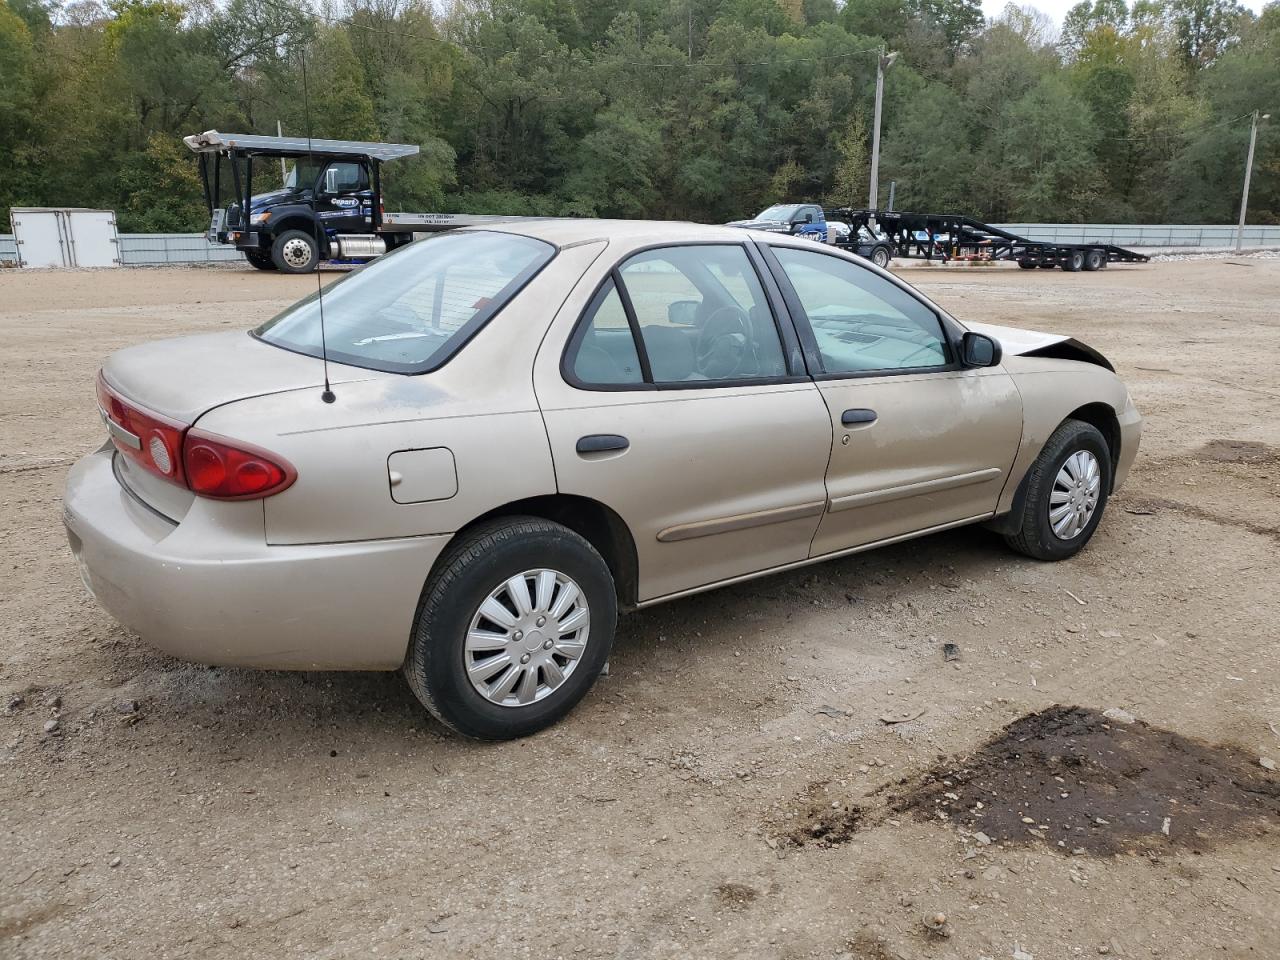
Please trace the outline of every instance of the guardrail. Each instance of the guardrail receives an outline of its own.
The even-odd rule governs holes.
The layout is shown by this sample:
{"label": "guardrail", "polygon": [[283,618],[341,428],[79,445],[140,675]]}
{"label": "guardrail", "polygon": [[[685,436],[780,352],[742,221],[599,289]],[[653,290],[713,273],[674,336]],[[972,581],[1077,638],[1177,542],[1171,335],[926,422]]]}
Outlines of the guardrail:
{"label": "guardrail", "polygon": [[[1232,248],[1235,242],[1235,227],[1218,225],[1122,225],[1100,224],[995,224],[999,227],[1031,240],[1067,243],[1099,242],[1137,248]],[[212,262],[242,262],[242,254],[230,246],[209,243],[201,233],[183,234],[119,234],[122,262],[127,265],[190,264]],[[1252,225],[1244,228],[1243,243],[1247,247],[1280,247],[1280,225]],[[0,261],[17,262],[17,248],[12,234],[0,234]]]}

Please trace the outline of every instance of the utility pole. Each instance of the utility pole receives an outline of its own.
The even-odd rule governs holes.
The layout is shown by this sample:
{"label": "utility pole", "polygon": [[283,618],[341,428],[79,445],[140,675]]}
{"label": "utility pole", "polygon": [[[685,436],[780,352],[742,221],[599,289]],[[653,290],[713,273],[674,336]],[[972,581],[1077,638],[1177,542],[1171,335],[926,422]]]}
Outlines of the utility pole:
{"label": "utility pole", "polygon": [[[284,157],[280,157],[281,179],[281,184],[282,188],[286,185],[288,173],[287,174],[286,160]],[[282,124],[279,119],[277,122],[277,132],[279,137],[283,137]]]}
{"label": "utility pole", "polygon": [[884,74],[891,67],[898,57],[897,52],[887,53],[882,46],[877,61],[877,69],[873,127],[873,137],[869,195],[870,222],[873,230],[876,226],[875,217],[878,201],[878,177]]}
{"label": "utility pole", "polygon": [[1242,250],[1242,240],[1246,219],[1248,199],[1258,126],[1260,120],[1265,121],[1270,118],[1270,114],[1261,114],[1256,110],[1252,114],[1252,119],[1243,190],[1236,236],[1235,251],[1238,255]]}

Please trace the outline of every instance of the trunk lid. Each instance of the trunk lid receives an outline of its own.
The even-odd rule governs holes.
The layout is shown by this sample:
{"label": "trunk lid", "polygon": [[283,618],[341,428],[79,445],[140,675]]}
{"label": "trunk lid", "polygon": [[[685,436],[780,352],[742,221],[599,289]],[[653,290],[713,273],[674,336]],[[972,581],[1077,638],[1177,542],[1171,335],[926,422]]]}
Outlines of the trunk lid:
{"label": "trunk lid", "polygon": [[[189,425],[210,409],[237,400],[310,387],[321,390],[324,380],[322,360],[269,345],[240,330],[162,340],[130,347],[113,354],[103,366],[103,376],[111,388],[150,411]],[[330,377],[333,384],[369,378],[369,372],[330,362]]]}
{"label": "trunk lid", "polygon": [[[211,409],[240,400],[302,389],[315,389],[318,395],[324,384],[323,361],[267,344],[241,330],[163,340],[127,348],[110,356],[101,370],[102,381],[122,402],[146,415],[168,422],[179,435]],[[138,461],[149,455],[140,447],[148,441],[130,420],[123,426],[116,415],[104,411],[116,449],[115,474],[122,486],[138,500],[175,523],[183,519],[195,496],[185,485],[142,468]],[[330,363],[330,382],[341,383],[370,378],[369,371]],[[181,450],[171,450],[172,458],[181,458]]]}

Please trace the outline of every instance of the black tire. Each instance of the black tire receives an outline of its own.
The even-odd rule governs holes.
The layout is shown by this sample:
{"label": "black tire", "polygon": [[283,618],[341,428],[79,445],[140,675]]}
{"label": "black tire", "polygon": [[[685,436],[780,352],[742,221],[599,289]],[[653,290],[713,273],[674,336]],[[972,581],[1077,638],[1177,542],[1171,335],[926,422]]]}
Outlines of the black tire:
{"label": "black tire", "polygon": [[1083,269],[1090,272],[1099,270],[1106,265],[1107,259],[1104,251],[1096,249],[1092,249],[1087,252],[1084,260]]}
{"label": "black tire", "polygon": [[[319,260],[316,239],[312,234],[299,230],[286,230],[277,237],[272,245],[271,257],[277,268],[283,272],[294,274],[308,273],[316,269]],[[296,252],[301,250],[304,243],[308,254],[305,259],[298,257]]]}
{"label": "black tire", "polygon": [[885,247],[881,246],[877,246],[872,250],[870,260],[877,266],[886,270],[891,259],[889,250]]}
{"label": "black tire", "polygon": [[[1059,561],[1075,555],[1088,543],[1102,518],[1107,503],[1112,481],[1112,462],[1110,449],[1101,432],[1090,424],[1068,418],[1055,430],[1027,474],[1019,529],[1005,538],[1011,548],[1033,558],[1046,561]],[[1054,533],[1049,519],[1050,499],[1056,477],[1069,457],[1080,451],[1087,451],[1093,454],[1099,466],[1100,482],[1097,504],[1087,524],[1073,537],[1065,540]]]}
{"label": "black tire", "polygon": [[1038,265],[1036,262],[1027,260],[1019,260],[1016,261],[1019,268],[1024,269],[1035,269]]}
{"label": "black tire", "polygon": [[[419,605],[404,671],[412,690],[427,709],[442,722],[464,736],[486,740],[512,739],[531,735],[559,721],[583,698],[607,663],[615,633],[617,610],[614,582],[605,561],[588,541],[562,525],[531,517],[507,517],[480,524],[449,546],[426,584]],[[558,570],[573,580],[585,595],[590,619],[585,648],[558,688],[527,705],[502,705],[485,698],[467,677],[465,640],[473,619],[493,590],[522,572],[542,569]]]}
{"label": "black tire", "polygon": [[248,263],[257,269],[265,271],[275,271],[277,267],[270,253],[245,250],[244,254]]}
{"label": "black tire", "polygon": [[1062,262],[1061,266],[1064,271],[1071,272],[1078,272],[1083,269],[1085,262],[1085,252],[1076,250],[1069,254]]}
{"label": "black tire", "polygon": [[1038,263],[1038,266],[1043,269],[1053,269],[1058,266],[1058,263],[1051,261]]}

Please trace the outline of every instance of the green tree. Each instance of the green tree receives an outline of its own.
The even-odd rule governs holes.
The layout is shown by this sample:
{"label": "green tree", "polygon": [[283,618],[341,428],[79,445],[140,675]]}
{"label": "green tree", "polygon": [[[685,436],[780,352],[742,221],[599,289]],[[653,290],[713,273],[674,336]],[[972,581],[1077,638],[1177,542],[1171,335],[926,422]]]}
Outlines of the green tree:
{"label": "green tree", "polygon": [[838,156],[827,201],[832,206],[857,208],[863,206],[868,196],[869,176],[868,122],[860,109],[848,122],[836,147]]}
{"label": "green tree", "polygon": [[1233,0],[1166,0],[1165,15],[1170,21],[1175,32],[1180,52],[1186,63],[1194,69],[1209,65],[1227,48],[1238,41],[1238,31],[1249,16],[1247,10]]}
{"label": "green tree", "polygon": [[121,194],[124,198],[124,205],[118,212],[122,230],[139,232],[195,232],[207,225],[207,216],[200,181],[189,151],[174,137],[157,132],[150,135],[143,151],[130,157],[121,174]]}
{"label": "green tree", "polygon": [[9,230],[9,207],[22,204],[34,191],[34,172],[27,162],[35,132],[36,105],[33,78],[35,59],[35,48],[27,22],[0,0],[0,171],[7,171],[6,175],[0,177],[0,230]]}
{"label": "green tree", "polygon": [[307,77],[307,93],[310,103],[312,136],[335,139],[377,140],[379,136],[373,101],[366,91],[363,68],[353,49],[349,32],[334,28],[323,28],[318,31],[314,46],[308,57],[310,68]]}

